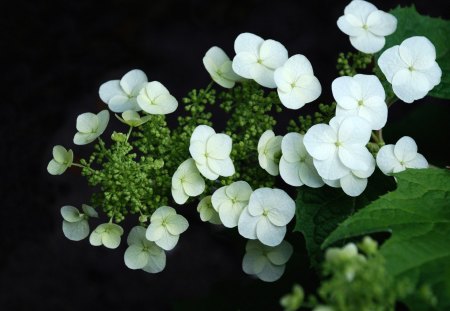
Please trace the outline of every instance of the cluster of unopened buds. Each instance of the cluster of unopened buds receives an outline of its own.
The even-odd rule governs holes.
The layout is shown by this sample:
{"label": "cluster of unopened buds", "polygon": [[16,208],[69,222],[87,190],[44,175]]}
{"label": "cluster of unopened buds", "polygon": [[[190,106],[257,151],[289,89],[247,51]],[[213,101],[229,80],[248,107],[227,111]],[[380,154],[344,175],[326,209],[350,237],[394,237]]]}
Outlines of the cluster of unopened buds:
{"label": "cluster of unopened buds", "polygon": [[[278,137],[270,128],[261,136],[257,148],[259,165],[271,175],[280,175],[284,182],[295,187],[306,186],[316,188],[326,185],[341,188],[348,196],[358,196],[364,191],[376,165],[387,175],[411,168],[426,168],[428,164],[425,158],[417,152],[417,146],[412,138],[404,136],[394,145],[381,145],[375,158],[367,146],[372,136],[386,125],[388,114],[385,91],[377,76],[358,74],[352,77],[345,76],[335,79],[331,87],[336,106],[336,116],[327,124],[315,124],[303,135],[295,132]],[[284,240],[287,225],[295,216],[295,201],[282,189],[262,188],[254,189],[242,179],[220,188],[211,195],[202,198],[197,209],[202,220],[232,228],[237,227],[239,233],[248,240],[243,263],[244,271],[266,281],[275,281],[283,274],[285,265],[292,253],[292,246]],[[320,97],[322,87],[305,55],[296,54],[289,57],[286,48],[279,42],[249,33],[241,33],[234,42],[235,57],[231,60],[220,47],[212,47],[203,58],[205,68],[216,83],[225,88],[232,88],[241,80],[250,79],[267,88],[276,88],[281,103],[288,109],[298,109]],[[232,176],[239,167],[235,168],[231,158],[232,140],[227,134],[217,133],[211,126],[199,125],[192,133],[189,149],[191,157],[184,161],[173,174],[171,187],[173,199],[177,204],[185,204],[189,198],[201,195],[205,190],[205,179],[212,180]],[[426,37],[412,37],[384,51],[378,59],[378,65],[398,98],[407,103],[423,98],[439,82],[442,73],[436,61],[436,53],[433,45]],[[111,111],[121,114],[120,120],[131,127],[141,126],[153,115],[169,114],[177,110],[178,102],[159,81],[150,82],[142,70],[131,70],[120,79],[107,82],[100,86],[99,95]],[[135,226],[129,234],[124,259],[128,267],[154,273],[162,271],[165,266],[165,252],[174,248],[181,233],[188,229],[188,221],[171,207],[163,205],[151,215],[149,227]],[[366,1],[354,0],[347,7],[337,23],[339,28],[350,37],[350,43],[359,51],[372,54],[380,51],[385,45],[385,37],[395,31],[397,24],[395,17],[378,9]],[[76,241],[86,238],[89,234],[88,218],[99,216],[91,206],[83,205],[82,212],[72,206],[64,206],[61,210],[64,234],[70,239]],[[74,143],[80,146],[92,142],[104,132],[109,120],[108,109],[96,114],[86,112],[77,118]],[[117,248],[124,230],[111,221],[97,227],[90,235],[89,240],[92,245]],[[48,166],[48,173],[55,175],[61,174],[73,164],[73,152],[61,146],[54,146],[53,157]]]}

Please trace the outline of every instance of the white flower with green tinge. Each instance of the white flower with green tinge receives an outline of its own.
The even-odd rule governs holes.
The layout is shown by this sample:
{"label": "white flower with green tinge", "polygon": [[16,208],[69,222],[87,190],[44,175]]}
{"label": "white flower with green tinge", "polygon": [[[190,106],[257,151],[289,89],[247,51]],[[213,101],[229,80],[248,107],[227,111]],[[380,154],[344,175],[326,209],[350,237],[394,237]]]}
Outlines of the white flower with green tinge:
{"label": "white flower with green tinge", "polygon": [[145,85],[141,90],[137,97],[137,101],[140,108],[144,111],[150,114],[154,114],[159,115],[169,114],[175,111],[178,107],[178,103],[175,97],[170,94],[166,87],[159,82],[153,81]]}
{"label": "white flower with green tinge", "polygon": [[134,69],[125,74],[120,80],[111,80],[101,85],[99,89],[99,95],[102,101],[106,103],[111,111],[116,112],[123,112],[129,110],[137,111],[141,110],[136,99],[139,93],[148,81],[147,77],[143,71],[136,69]]}
{"label": "white flower with green tinge", "polygon": [[200,125],[195,128],[191,137],[189,150],[191,155],[194,160],[197,167],[201,174],[206,178],[211,180],[215,180],[220,176],[228,177],[233,175],[236,172],[232,161],[230,155],[232,148],[232,140],[227,134],[217,134],[212,127],[204,125]]}
{"label": "white flower with green tinge", "polygon": [[288,53],[285,47],[280,43],[271,39],[265,40],[258,36],[250,33],[242,33],[235,39],[234,47],[236,54],[233,60],[232,67],[235,73],[242,77],[255,80],[259,84],[265,87],[271,88],[275,88],[276,84],[274,78],[274,71],[285,63],[288,58]]}
{"label": "white flower with green tinge", "polygon": [[90,112],[81,114],[77,118],[76,124],[76,128],[78,131],[75,135],[73,140],[74,144],[79,145],[84,145],[90,143],[103,134],[108,124],[109,120],[109,113],[106,109],[96,114]]}
{"label": "white flower with green tinge", "polygon": [[129,246],[125,252],[124,256],[124,260],[127,267],[134,270],[141,269],[150,273],[158,273],[165,269],[166,261],[166,255],[163,249],[154,243],[146,239],[146,228],[140,226],[136,226],[131,229],[127,239],[127,243]]}
{"label": "white flower with green tinge", "polygon": [[212,196],[212,200],[211,198],[213,208],[218,212],[220,219],[225,227],[232,228],[238,225],[239,218],[243,210],[248,204],[252,191],[251,186],[247,182],[243,181],[238,181],[226,186],[222,187],[216,190]]}
{"label": "white flower with green tinge", "polygon": [[336,109],[336,116],[358,116],[368,121],[373,131],[374,130],[378,130],[385,126],[387,121],[388,111],[387,105],[385,102],[385,92],[381,83],[377,77],[373,75],[368,75],[358,74],[352,77],[346,76],[336,78],[332,84],[332,92],[337,104]]}
{"label": "white flower with green tinge", "polygon": [[172,178],[172,189],[171,187],[172,196],[177,204],[183,204],[187,201],[190,196],[197,196],[204,192],[205,188],[205,182],[197,168],[193,159],[189,158],[182,163],[177,169]]}
{"label": "white flower with green tinge", "polygon": [[321,85],[317,78],[314,75],[312,67],[308,59],[302,55],[298,54],[293,56],[292,56],[280,67],[274,72],[274,80],[276,84],[279,97],[282,104],[289,109],[298,109],[302,107],[307,103],[309,103],[317,99],[321,93]]}
{"label": "white flower with green tinge", "polygon": [[425,37],[419,36],[415,36],[405,40],[399,45],[394,46],[384,51],[378,59],[378,65],[388,81],[392,84],[393,91],[398,98],[407,103],[411,103],[426,96],[428,92],[441,82],[442,71],[436,61],[436,51],[432,42]]}
{"label": "white flower with green tinge", "polygon": [[258,158],[260,166],[265,170],[272,176],[277,176],[279,173],[279,162],[281,155],[281,144],[283,137],[281,136],[276,136],[272,130],[268,130],[263,133],[258,142],[257,150],[258,152]]}
{"label": "white flower with green tinge", "polygon": [[230,88],[234,87],[236,81],[243,79],[235,73],[232,68],[232,62],[225,52],[221,48],[214,46],[208,50],[203,58],[203,64],[213,80],[218,84],[225,88]]}
{"label": "white flower with green tinge", "polygon": [[73,152],[74,151],[65,149],[64,147],[60,145],[55,145],[57,146],[54,146],[52,151],[53,159],[48,163],[47,170],[49,174],[54,175],[60,175],[64,173],[72,164],[73,162]]}
{"label": "white flower with green tinge", "polygon": [[89,240],[90,244],[94,246],[99,246],[103,245],[108,248],[113,249],[117,248],[120,245],[121,237],[123,234],[123,228],[117,224],[111,223],[105,223],[99,225],[91,234]]}
{"label": "white flower with green tinge", "polygon": [[178,242],[180,234],[186,231],[189,225],[187,220],[182,216],[176,213],[175,209],[171,207],[167,206],[162,206],[157,209],[152,215],[150,220],[150,224],[146,232],[146,237],[149,241],[153,241],[160,247],[165,250],[170,250],[174,248]]}
{"label": "white flower with green tinge", "polygon": [[286,225],[291,221],[295,214],[295,203],[285,191],[279,189],[261,188],[254,191],[250,197],[248,206],[243,210],[238,223],[238,232],[244,237],[250,239],[257,239],[262,243],[269,246],[275,246],[281,243],[286,233]]}
{"label": "white flower with green tinge", "polygon": [[376,158],[376,162],[381,171],[385,174],[397,173],[405,170],[408,168],[422,169],[428,167],[428,163],[424,156],[417,152],[417,145],[411,137],[405,136],[400,138],[395,145],[391,144],[381,147]]}
{"label": "white flower with green tinge", "polygon": [[303,135],[296,133],[288,133],[283,137],[281,146],[282,154],[279,165],[280,176],[289,185],[298,187],[304,185],[315,188],[322,187],[324,183],[313,164],[313,159],[307,152],[303,142]]}
{"label": "white flower with green tinge", "polygon": [[218,213],[214,208],[211,200],[212,196],[205,196],[199,203],[197,207],[197,211],[199,212],[201,220],[204,222],[209,222],[217,225],[222,224]]}
{"label": "white flower with green tinge", "polygon": [[372,4],[366,1],[358,0],[354,0],[347,5],[344,11],[344,15],[338,19],[337,24],[341,31],[350,36],[350,41],[353,47],[362,52],[372,54],[381,50],[385,44],[385,37],[395,32],[397,25],[397,19],[392,15],[378,9]]}
{"label": "white flower with green tinge", "polygon": [[89,217],[98,217],[98,213],[90,206],[83,204],[82,206],[83,214],[75,207],[71,206],[63,206],[60,211],[63,218],[62,230],[65,236],[70,240],[74,241],[78,241],[82,240],[88,236],[90,231],[89,225],[88,221]]}
{"label": "white flower with green tinge", "polygon": [[140,116],[138,112],[130,110],[126,110],[128,111],[123,112],[120,117],[116,114],[117,119],[119,119],[122,123],[126,124],[131,127],[137,127],[147,122],[151,119],[151,115],[141,116]]}
{"label": "white flower with green tinge", "polygon": [[264,245],[258,241],[249,240],[246,245],[246,253],[243,259],[242,266],[244,272],[250,275],[254,275],[264,282],[273,282],[281,278],[285,270],[285,266],[293,252],[293,248],[291,244],[286,241],[282,241],[279,245],[272,247]]}

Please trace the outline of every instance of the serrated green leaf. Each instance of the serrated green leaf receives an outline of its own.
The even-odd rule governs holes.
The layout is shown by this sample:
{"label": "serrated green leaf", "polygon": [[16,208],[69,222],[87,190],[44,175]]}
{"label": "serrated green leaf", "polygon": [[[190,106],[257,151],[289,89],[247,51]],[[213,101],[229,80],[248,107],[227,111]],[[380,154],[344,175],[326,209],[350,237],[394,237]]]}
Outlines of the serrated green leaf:
{"label": "serrated green leaf", "polygon": [[[450,279],[446,278],[450,273],[450,171],[442,169],[430,169],[414,170],[410,169],[395,175],[398,181],[398,186],[396,190],[387,194],[360,210],[345,221],[324,241],[322,247],[325,248],[337,241],[357,236],[378,232],[391,232],[392,236],[384,243],[380,249],[386,260],[386,269],[399,279],[408,278],[417,284],[428,284],[438,299],[438,307],[444,309],[450,305]],[[415,311],[414,304],[409,305]]]}

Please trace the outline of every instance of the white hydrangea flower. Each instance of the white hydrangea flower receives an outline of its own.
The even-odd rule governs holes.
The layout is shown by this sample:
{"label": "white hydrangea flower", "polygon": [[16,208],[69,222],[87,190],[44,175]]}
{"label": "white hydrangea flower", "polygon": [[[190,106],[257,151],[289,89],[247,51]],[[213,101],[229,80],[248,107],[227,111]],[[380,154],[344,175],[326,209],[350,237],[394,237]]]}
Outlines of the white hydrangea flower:
{"label": "white hydrangea flower", "polygon": [[172,196],[177,204],[183,204],[187,201],[190,196],[197,196],[204,192],[205,188],[205,182],[195,164],[194,160],[191,157],[182,163],[177,169],[172,178]]}
{"label": "white hydrangea flower", "polygon": [[386,175],[403,171],[409,168],[414,168],[419,169],[428,167],[428,163],[424,156],[417,152],[417,145],[413,139],[409,136],[405,136],[400,138],[395,145],[391,144],[381,147],[376,158],[376,162],[381,171]]}
{"label": "white hydrangea flower", "polygon": [[337,24],[341,31],[350,36],[350,41],[353,47],[362,52],[372,54],[381,50],[385,44],[385,37],[395,32],[397,25],[397,19],[392,15],[378,9],[372,4],[366,1],[358,0],[354,0],[347,5],[344,11],[344,15],[338,19]]}
{"label": "white hydrangea flower", "polygon": [[250,239],[257,239],[262,243],[269,246],[275,246],[280,244],[284,237],[286,232],[286,225],[291,221],[295,214],[295,202],[291,199],[287,193],[279,189],[261,188],[254,191],[250,197],[248,206],[243,210],[238,223],[238,232],[244,237]]}
{"label": "white hydrangea flower", "polygon": [[74,151],[65,149],[64,147],[60,145],[55,145],[57,146],[54,146],[52,151],[53,159],[48,163],[47,170],[49,174],[54,175],[60,175],[64,173],[72,164],[73,162],[73,152]]}
{"label": "white hydrangea flower", "polygon": [[150,220],[150,224],[146,232],[146,238],[150,241],[155,242],[158,246],[167,251],[173,249],[178,242],[180,234],[186,231],[189,225],[187,220],[181,215],[177,214],[175,210],[171,207],[167,206],[162,206],[157,209],[152,215]]}
{"label": "white hydrangea flower", "polygon": [[225,52],[221,48],[214,46],[208,50],[203,58],[203,64],[213,80],[218,84],[225,88],[233,88],[236,81],[238,81],[242,78],[234,72],[232,68],[232,62]]}
{"label": "white hydrangea flower", "polygon": [[89,217],[98,217],[98,213],[90,206],[83,204],[82,209],[84,213],[80,213],[80,212],[76,207],[70,206],[63,206],[60,211],[63,218],[62,230],[66,238],[73,241],[78,241],[82,240],[88,236],[90,231],[89,225],[88,221]]}
{"label": "white hydrangea flower", "polygon": [[109,113],[106,109],[96,114],[90,112],[81,114],[77,118],[76,124],[76,128],[78,131],[75,135],[73,139],[74,144],[79,145],[84,145],[90,143],[103,134],[108,124],[109,120]]}
{"label": "white hydrangea flower", "polygon": [[346,76],[336,78],[332,84],[332,92],[337,104],[336,109],[336,116],[358,116],[368,121],[373,130],[378,130],[385,126],[387,120],[388,110],[387,105],[385,102],[385,92],[381,83],[377,77],[373,75],[368,75],[358,74],[352,77]]}
{"label": "white hydrangea flower", "polygon": [[283,274],[285,270],[285,265],[290,258],[293,252],[293,248],[291,244],[286,241],[283,241],[278,245],[274,247],[270,247],[262,244],[258,241],[249,240],[246,245],[246,253],[243,259],[242,266],[244,272],[250,275],[254,275],[264,282],[273,282],[279,279]]}
{"label": "white hydrangea flower", "polygon": [[127,267],[134,270],[141,269],[150,273],[159,273],[165,268],[166,262],[166,255],[163,249],[162,249],[153,242],[146,239],[146,229],[141,226],[136,226],[131,229],[127,239],[127,243],[129,246],[126,250],[124,256],[124,260]]}
{"label": "white hydrangea flower", "polygon": [[289,109],[298,109],[302,107],[307,103],[309,103],[317,99],[321,93],[321,85],[318,79],[314,75],[311,64],[305,56],[299,54],[292,56],[280,67],[274,72],[274,80],[276,84],[278,94],[282,104]]}
{"label": "white hydrangea flower", "polygon": [[211,180],[215,180],[220,176],[228,177],[233,175],[236,172],[232,161],[230,155],[232,148],[232,140],[227,134],[217,134],[214,129],[206,125],[198,125],[195,129],[191,137],[189,150],[191,155],[194,160],[197,167],[201,174],[206,178]]}
{"label": "white hydrangea flower", "polygon": [[436,51],[432,42],[425,37],[419,36],[415,36],[405,40],[399,45],[394,46],[384,51],[378,60],[378,65],[388,81],[392,84],[393,91],[398,98],[407,103],[411,103],[426,96],[428,92],[441,82],[442,71],[436,61]]}
{"label": "white hydrangea flower", "polygon": [[116,117],[123,123],[126,124],[131,127],[137,127],[147,122],[151,119],[151,115],[147,115],[141,117],[138,112],[130,110],[126,110],[128,111],[123,112],[120,118],[116,113]]}
{"label": "white hydrangea flower", "polygon": [[111,223],[105,223],[99,225],[91,234],[89,240],[90,244],[94,246],[99,246],[103,245],[108,248],[113,249],[117,248],[120,245],[121,237],[123,234],[123,228],[117,224]]}
{"label": "white hydrangea flower", "polygon": [[199,212],[201,220],[204,222],[209,222],[217,225],[222,224],[218,213],[214,208],[212,204],[212,199],[211,201],[212,196],[205,196],[199,203],[197,207],[197,211]]}
{"label": "white hydrangea flower", "polygon": [[262,135],[259,140],[257,148],[258,154],[258,158],[260,166],[265,170],[272,176],[277,176],[279,173],[279,162],[281,154],[281,143],[284,136],[276,136],[272,130],[266,130]]}
{"label": "white hydrangea flower", "polygon": [[123,112],[129,110],[137,111],[141,110],[138,105],[136,99],[139,93],[148,81],[146,74],[142,70],[134,69],[125,74],[120,80],[111,80],[101,85],[99,89],[99,95],[102,101],[106,103],[111,111],[116,112]]}
{"label": "white hydrangea flower", "polygon": [[250,33],[241,33],[236,39],[234,43],[234,47],[236,54],[233,60],[232,67],[235,73],[242,77],[255,80],[259,84],[265,87],[271,88],[275,88],[276,86],[274,79],[274,71],[285,63],[288,58],[288,53],[285,47],[280,43],[271,39],[265,40],[258,36]]}
{"label": "white hydrangea flower", "polygon": [[335,117],[331,119],[329,125],[323,124],[318,124],[311,127],[305,135],[303,141],[307,151],[313,158],[313,162],[319,174],[323,179],[336,180],[348,175],[351,170],[358,171],[367,171],[370,166],[372,155],[366,147],[371,135],[371,129],[369,124],[366,120],[356,116],[350,116],[348,117]]}
{"label": "white hydrangea flower", "polygon": [[314,188],[322,187],[324,183],[313,164],[313,159],[307,152],[303,142],[304,135],[296,133],[288,133],[283,137],[281,146],[282,154],[279,165],[280,174],[283,180],[289,185],[298,187],[304,185]]}
{"label": "white hydrangea flower", "polygon": [[243,210],[248,204],[252,191],[251,186],[247,182],[243,181],[238,181],[226,186],[222,187],[216,190],[212,196],[211,202],[214,209],[218,212],[220,219],[225,227],[232,228],[238,225],[239,218]]}
{"label": "white hydrangea flower", "polygon": [[154,114],[158,115],[169,114],[175,111],[178,107],[178,103],[175,97],[170,94],[166,87],[157,81],[152,81],[145,85],[140,91],[137,97],[137,101],[140,108],[144,111],[150,114]]}

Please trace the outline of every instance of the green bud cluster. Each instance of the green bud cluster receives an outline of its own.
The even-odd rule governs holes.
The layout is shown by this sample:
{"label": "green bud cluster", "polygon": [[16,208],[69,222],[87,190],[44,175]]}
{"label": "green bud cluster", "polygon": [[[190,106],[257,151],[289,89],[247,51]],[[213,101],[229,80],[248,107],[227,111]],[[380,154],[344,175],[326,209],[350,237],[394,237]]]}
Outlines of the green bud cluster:
{"label": "green bud cluster", "polygon": [[345,54],[344,53],[340,53],[337,60],[337,69],[340,76],[353,76],[357,74],[359,70],[363,70],[367,68],[372,62],[373,58],[372,54],[367,54],[360,52],[352,53],[354,52],[349,52]]}
{"label": "green bud cluster", "polygon": [[332,102],[331,104],[326,104],[320,103],[318,106],[318,110],[313,115],[299,116],[296,120],[292,119],[290,120],[287,128],[288,132],[296,132],[304,135],[310,127],[316,124],[323,123],[328,123],[335,115],[336,103]]}

